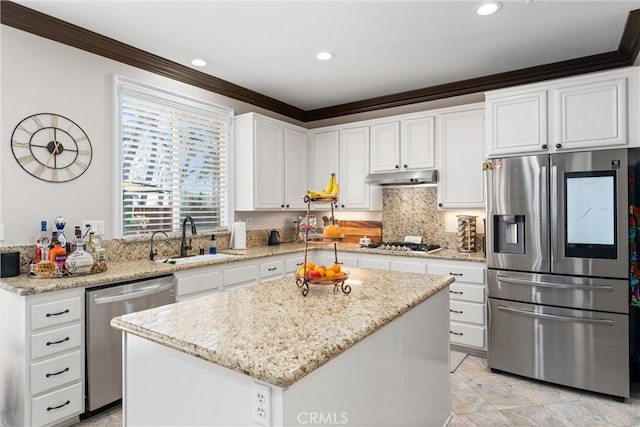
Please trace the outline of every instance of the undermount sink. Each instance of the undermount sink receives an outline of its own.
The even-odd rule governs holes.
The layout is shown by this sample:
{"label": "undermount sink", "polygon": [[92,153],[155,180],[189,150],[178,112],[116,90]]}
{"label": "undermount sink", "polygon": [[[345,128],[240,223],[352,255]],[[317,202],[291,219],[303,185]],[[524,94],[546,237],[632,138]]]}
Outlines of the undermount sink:
{"label": "undermount sink", "polygon": [[183,257],[169,258],[159,259],[155,261],[159,263],[177,264],[179,265],[218,260],[232,258],[240,258],[242,255],[236,255],[228,254],[219,253],[215,254],[210,254],[198,255]]}

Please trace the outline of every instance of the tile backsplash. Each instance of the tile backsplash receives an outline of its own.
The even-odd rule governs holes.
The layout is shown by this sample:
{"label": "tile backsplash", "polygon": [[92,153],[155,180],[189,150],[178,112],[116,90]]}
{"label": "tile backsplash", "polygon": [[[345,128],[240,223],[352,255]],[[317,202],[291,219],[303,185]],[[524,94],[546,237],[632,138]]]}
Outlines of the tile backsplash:
{"label": "tile backsplash", "polygon": [[[404,188],[387,188],[383,189],[382,235],[383,241],[400,241],[407,235],[423,236],[423,241],[432,244],[437,244],[445,248],[456,249],[457,233],[448,231],[445,225],[445,211],[437,209],[437,187],[406,187]],[[479,251],[483,250],[482,242],[483,234],[477,234],[477,245]]]}

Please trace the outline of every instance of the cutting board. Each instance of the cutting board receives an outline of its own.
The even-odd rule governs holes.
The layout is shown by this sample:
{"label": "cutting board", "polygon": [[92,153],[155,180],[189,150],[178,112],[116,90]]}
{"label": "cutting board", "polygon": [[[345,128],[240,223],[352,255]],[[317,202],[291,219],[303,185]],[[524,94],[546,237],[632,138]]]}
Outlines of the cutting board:
{"label": "cutting board", "polygon": [[358,243],[360,238],[366,236],[370,238],[372,243],[376,243],[381,241],[382,229],[382,223],[379,221],[365,221],[341,220],[339,222],[341,232],[345,236],[342,242],[349,243]]}

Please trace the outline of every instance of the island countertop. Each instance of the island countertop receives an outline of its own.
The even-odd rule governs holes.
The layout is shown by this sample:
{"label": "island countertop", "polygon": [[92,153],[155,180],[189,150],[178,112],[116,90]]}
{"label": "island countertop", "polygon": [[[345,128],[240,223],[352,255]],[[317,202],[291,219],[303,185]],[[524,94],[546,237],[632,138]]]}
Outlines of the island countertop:
{"label": "island countertop", "polygon": [[453,282],[453,277],[389,271],[351,269],[348,282],[352,288],[351,294],[333,293],[333,286],[312,285],[308,296],[303,297],[292,276],[262,284],[240,288],[199,298],[118,317],[110,321],[113,327],[233,370],[279,387],[286,388]]}

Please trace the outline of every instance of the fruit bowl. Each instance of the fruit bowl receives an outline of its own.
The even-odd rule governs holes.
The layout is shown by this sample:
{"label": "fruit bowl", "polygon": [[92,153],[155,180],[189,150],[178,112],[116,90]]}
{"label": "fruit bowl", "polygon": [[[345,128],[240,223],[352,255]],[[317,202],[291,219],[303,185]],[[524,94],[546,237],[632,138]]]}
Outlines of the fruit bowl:
{"label": "fruit bowl", "polygon": [[[307,277],[306,280],[307,283],[317,285],[334,285],[339,284],[347,280],[349,276],[349,272],[345,271],[341,271],[341,276],[335,276],[331,278],[325,276],[315,277]],[[296,272],[295,276],[298,281],[305,281],[304,277],[297,272]]]}

